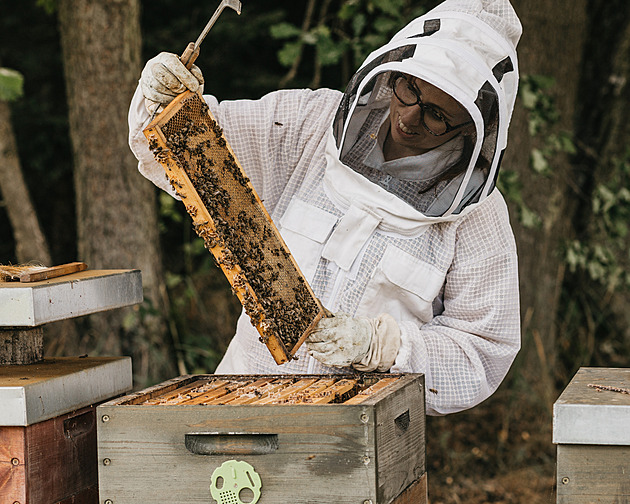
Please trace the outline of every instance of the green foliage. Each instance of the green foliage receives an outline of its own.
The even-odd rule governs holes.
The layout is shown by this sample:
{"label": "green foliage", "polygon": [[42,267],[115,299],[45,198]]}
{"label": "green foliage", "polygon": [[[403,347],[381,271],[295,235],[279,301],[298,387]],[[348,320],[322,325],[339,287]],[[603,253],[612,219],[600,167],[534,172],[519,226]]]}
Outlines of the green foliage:
{"label": "green foliage", "polygon": [[[552,125],[557,121],[558,115],[549,93],[554,83],[551,77],[523,75],[521,79],[521,83],[519,87],[519,95],[520,101],[528,113],[529,134],[533,136],[544,136]],[[526,203],[523,197],[523,188],[517,172],[503,169],[499,173],[497,185],[504,196],[516,205],[519,221],[522,226],[529,229],[540,228],[543,220]],[[540,175],[547,176],[551,174],[550,158],[553,154],[552,147],[546,145],[542,148],[533,148],[530,154],[530,165],[533,171]]]}
{"label": "green foliage", "polygon": [[[530,153],[530,168],[537,174],[544,177],[550,177],[553,172],[551,160],[560,153],[575,154],[576,150],[571,134],[564,132],[555,133],[551,131],[559,119],[559,114],[552,96],[555,81],[552,77],[537,75],[522,75],[519,90],[520,101],[528,113],[528,127],[530,135],[542,139],[542,147],[533,148]],[[518,173],[501,170],[497,186],[508,199],[516,204],[520,223],[526,228],[540,228],[542,224],[542,218],[527,206],[522,195],[522,185],[519,180]]]}
{"label": "green foliage", "polygon": [[53,14],[57,11],[58,5],[58,0],[37,0],[36,5],[43,8],[48,14]]}
{"label": "green foliage", "polygon": [[565,132],[551,133],[552,128],[556,125],[559,119],[559,114],[552,95],[556,80],[549,76],[533,75],[523,75],[519,89],[519,96],[523,105],[528,112],[528,128],[531,136],[543,138],[543,146],[539,148],[533,148],[530,157],[530,166],[537,173],[544,176],[550,176],[552,172],[550,160],[559,153],[576,154],[576,149],[571,135]]}
{"label": "green foliage", "polygon": [[[315,68],[332,67],[348,61],[354,70],[359,67],[369,53],[386,43],[393,34],[414,18],[426,11],[425,6],[433,2],[426,1],[422,4],[412,6],[411,0],[341,0],[336,2],[330,2],[329,10],[322,9],[317,20],[307,23],[308,27],[304,29],[292,23],[285,21],[272,25],[270,29],[271,37],[284,43],[277,54],[278,61],[285,67],[291,67],[299,63],[307,47],[312,49]],[[333,84],[340,88],[345,86],[348,76],[339,74],[343,79]]]}
{"label": "green foliage", "polygon": [[[586,241],[573,240],[564,245],[564,258],[570,272],[585,271],[590,279],[602,285],[608,290],[623,287],[630,287],[630,276],[618,259],[624,256],[630,213],[630,150],[624,159],[615,161],[608,171],[612,174],[607,182],[599,184],[592,193],[591,208],[595,226],[590,235],[598,239]],[[553,89],[555,82],[553,78],[537,75],[527,75],[522,77],[519,95],[524,107],[528,110],[529,130],[530,134],[543,139],[543,147],[531,149],[530,164],[533,171],[542,176],[548,177],[552,174],[551,161],[558,153],[577,155],[577,149],[572,135],[566,132],[550,133],[559,120],[559,115],[552,96]],[[513,180],[502,178],[501,182],[512,199],[521,208],[521,221],[526,227],[533,222],[540,223],[540,219],[536,217],[532,219],[532,214],[526,210],[519,194],[520,188]]]}
{"label": "green foliage", "polygon": [[585,271],[592,280],[611,290],[621,288],[630,289],[630,273],[626,270],[630,259],[627,252],[628,224],[630,218],[630,150],[623,159],[613,161],[610,177],[607,181],[596,186],[592,194],[591,205],[594,227],[590,234],[595,239],[587,241],[574,240],[566,246],[565,259],[571,272]]}
{"label": "green foliage", "polygon": [[509,200],[515,203],[518,213],[520,222],[524,227],[529,229],[541,227],[542,221],[538,215],[528,207],[524,200],[522,192],[522,184],[516,171],[502,169],[499,174],[497,185],[502,194]]}
{"label": "green foliage", "polygon": [[23,96],[23,87],[24,79],[21,73],[15,70],[0,67],[0,100],[5,101],[13,101]]}
{"label": "green foliage", "polygon": [[535,136],[547,130],[549,126],[557,122],[559,115],[553,99],[550,92],[556,83],[554,77],[539,75],[523,75],[520,80],[519,93],[523,106],[528,110],[529,130],[531,136]]}

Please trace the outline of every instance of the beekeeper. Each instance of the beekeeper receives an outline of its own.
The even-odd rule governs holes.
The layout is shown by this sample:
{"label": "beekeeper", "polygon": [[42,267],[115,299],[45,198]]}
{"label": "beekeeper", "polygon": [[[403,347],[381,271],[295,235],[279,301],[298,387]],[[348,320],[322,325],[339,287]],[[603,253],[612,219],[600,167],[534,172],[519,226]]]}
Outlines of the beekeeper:
{"label": "beekeeper", "polygon": [[[344,93],[329,89],[280,90],[258,100],[219,101],[211,95],[203,96],[316,295],[335,316],[323,319],[298,352],[297,359],[278,367],[244,312],[238,321],[236,334],[216,372],[246,374],[326,374],[358,370],[425,374],[428,414],[446,414],[472,407],[491,395],[505,376],[521,345],[516,248],[504,199],[495,186],[517,90],[518,72],[515,48],[521,33],[521,25],[508,0],[448,0],[403,28],[390,42],[370,55],[351,80]],[[176,55],[163,53],[146,63],[130,112],[130,145],[139,160],[139,172],[173,195],[162,167],[153,159],[142,131],[154,112],[184,90],[202,91],[203,79],[200,69],[186,70]]]}

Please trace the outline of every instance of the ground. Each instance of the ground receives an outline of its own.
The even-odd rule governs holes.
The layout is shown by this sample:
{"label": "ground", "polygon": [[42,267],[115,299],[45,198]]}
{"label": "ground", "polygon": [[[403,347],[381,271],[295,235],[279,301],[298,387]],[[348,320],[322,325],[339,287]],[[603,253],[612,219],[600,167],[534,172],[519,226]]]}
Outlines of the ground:
{"label": "ground", "polygon": [[555,446],[552,442],[550,405],[546,406],[540,403],[532,391],[518,392],[505,386],[484,403],[468,411],[442,417],[427,417],[426,435],[427,439],[427,466],[430,504],[542,504],[555,503]]}

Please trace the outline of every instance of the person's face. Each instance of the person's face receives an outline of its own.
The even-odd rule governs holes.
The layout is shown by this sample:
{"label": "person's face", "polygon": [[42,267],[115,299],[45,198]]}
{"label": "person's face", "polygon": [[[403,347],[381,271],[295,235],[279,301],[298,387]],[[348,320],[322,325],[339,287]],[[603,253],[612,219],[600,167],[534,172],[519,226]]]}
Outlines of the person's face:
{"label": "person's face", "polygon": [[469,115],[462,105],[449,95],[433,85],[421,79],[408,76],[403,76],[394,83],[394,88],[397,92],[392,94],[390,106],[390,118],[391,126],[390,133],[386,146],[386,159],[392,159],[421,154],[441,145],[464,131],[475,131]]}

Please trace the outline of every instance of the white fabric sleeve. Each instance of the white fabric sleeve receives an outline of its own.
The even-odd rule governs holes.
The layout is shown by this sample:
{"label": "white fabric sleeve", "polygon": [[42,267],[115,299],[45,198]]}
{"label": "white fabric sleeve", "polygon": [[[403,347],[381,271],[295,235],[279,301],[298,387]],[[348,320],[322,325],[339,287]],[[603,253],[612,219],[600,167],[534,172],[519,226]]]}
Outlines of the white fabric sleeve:
{"label": "white fabric sleeve", "polygon": [[423,326],[410,322],[401,322],[401,347],[391,372],[425,373],[427,413],[435,415],[448,414],[472,407],[489,397],[501,383],[520,347],[520,321],[517,258],[515,245],[504,201],[496,194],[462,220],[457,232],[454,258],[446,279],[444,291],[444,310]]}
{"label": "white fabric sleeve", "polygon": [[132,99],[128,115],[129,135],[128,141],[131,149],[138,161],[138,169],[142,175],[151,181],[158,187],[168,193],[172,196],[178,198],[175,193],[169,182],[163,167],[156,161],[152,153],[149,149],[148,142],[143,133],[143,129],[148,125],[152,118],[146,108],[144,103],[144,97],[139,84]]}

